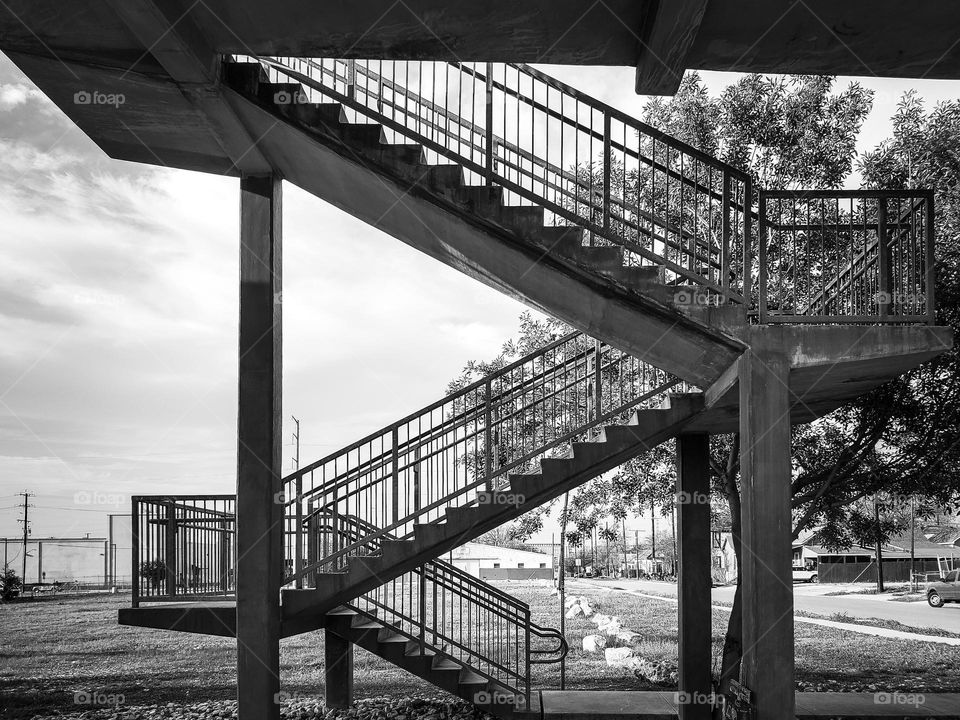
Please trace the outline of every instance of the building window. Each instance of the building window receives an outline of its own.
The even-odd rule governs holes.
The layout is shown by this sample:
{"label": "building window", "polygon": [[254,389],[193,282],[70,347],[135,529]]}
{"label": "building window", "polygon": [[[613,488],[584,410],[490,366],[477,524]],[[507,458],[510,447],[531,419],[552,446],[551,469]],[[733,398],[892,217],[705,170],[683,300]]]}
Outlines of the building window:
{"label": "building window", "polygon": [[524,568],[524,563],[518,563],[517,566],[518,569],[520,569]]}
{"label": "building window", "polygon": [[493,566],[494,569],[496,569],[500,568],[500,563],[494,563]]}
{"label": "building window", "polygon": [[546,568],[546,563],[540,563],[539,566],[541,568]]}

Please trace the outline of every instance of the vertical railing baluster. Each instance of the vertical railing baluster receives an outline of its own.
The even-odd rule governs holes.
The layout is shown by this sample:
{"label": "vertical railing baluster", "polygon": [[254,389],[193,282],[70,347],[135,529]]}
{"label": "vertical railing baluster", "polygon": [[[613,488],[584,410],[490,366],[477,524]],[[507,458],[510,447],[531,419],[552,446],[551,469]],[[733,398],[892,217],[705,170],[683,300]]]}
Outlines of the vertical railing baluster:
{"label": "vertical railing baluster", "polygon": [[758,194],[758,211],[759,221],[757,234],[758,238],[759,268],[759,317],[761,325],[767,323],[767,252],[765,195],[761,189]]}
{"label": "vertical railing baluster", "polygon": [[721,286],[724,290],[725,300],[729,297],[730,285],[730,251],[731,229],[731,213],[733,209],[731,199],[731,190],[732,178],[728,172],[724,172],[722,180],[721,223],[721,255],[720,262]]}

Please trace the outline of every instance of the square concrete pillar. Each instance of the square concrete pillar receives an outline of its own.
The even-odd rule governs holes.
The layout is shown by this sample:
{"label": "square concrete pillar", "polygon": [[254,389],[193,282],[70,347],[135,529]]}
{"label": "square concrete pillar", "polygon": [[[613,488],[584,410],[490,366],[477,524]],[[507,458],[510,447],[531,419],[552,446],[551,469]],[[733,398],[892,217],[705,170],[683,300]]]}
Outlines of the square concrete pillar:
{"label": "square concrete pillar", "polygon": [[791,454],[789,360],[782,354],[751,349],[739,359],[742,510],[743,529],[741,577],[743,596],[743,659],[740,678],[753,693],[756,720],[776,720],[795,717],[794,639],[791,531]]}
{"label": "square concrete pillar", "polygon": [[324,646],[325,662],[325,703],[327,708],[344,709],[349,708],[353,701],[354,671],[354,659],[352,643],[329,630],[325,630],[325,642]]}
{"label": "square concrete pillar", "polygon": [[677,443],[679,569],[678,586],[679,608],[679,684],[678,707],[681,720],[709,720],[711,716],[712,679],[711,670],[712,651],[711,564],[710,529],[709,434],[690,434],[678,436]]}
{"label": "square concrete pillar", "polygon": [[237,603],[237,654],[238,712],[240,720],[278,720],[280,613],[279,599],[283,565],[282,506],[279,501],[281,470],[281,206],[281,180],[275,176],[255,176],[241,179],[240,226],[240,296],[237,495],[236,501]]}

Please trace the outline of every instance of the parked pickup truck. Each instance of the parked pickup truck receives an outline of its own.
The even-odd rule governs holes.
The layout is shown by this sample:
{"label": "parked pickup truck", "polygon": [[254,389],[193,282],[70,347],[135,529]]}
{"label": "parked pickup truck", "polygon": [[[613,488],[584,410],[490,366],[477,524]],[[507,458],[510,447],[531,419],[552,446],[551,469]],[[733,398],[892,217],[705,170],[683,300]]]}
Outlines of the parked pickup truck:
{"label": "parked pickup truck", "polygon": [[816,561],[811,559],[807,559],[803,564],[794,564],[792,568],[792,578],[794,582],[801,582],[818,583],[819,579],[817,570]]}
{"label": "parked pickup truck", "polygon": [[945,603],[952,602],[960,602],[960,570],[952,570],[938,581],[929,583],[927,590],[927,599],[930,606],[935,607],[942,607]]}

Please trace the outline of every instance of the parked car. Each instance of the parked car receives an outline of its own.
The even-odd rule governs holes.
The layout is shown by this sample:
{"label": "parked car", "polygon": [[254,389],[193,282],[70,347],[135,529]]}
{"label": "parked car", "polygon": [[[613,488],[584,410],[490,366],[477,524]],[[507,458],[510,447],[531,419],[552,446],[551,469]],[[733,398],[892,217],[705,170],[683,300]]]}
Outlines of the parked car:
{"label": "parked car", "polygon": [[792,568],[792,578],[794,582],[800,582],[819,583],[819,578],[817,568],[817,563],[816,559],[809,558],[805,558],[803,564],[795,563]]}
{"label": "parked car", "polygon": [[927,599],[930,606],[935,607],[942,607],[945,603],[952,602],[960,602],[960,570],[954,570],[949,572],[942,578],[938,581],[930,583],[927,590]]}

